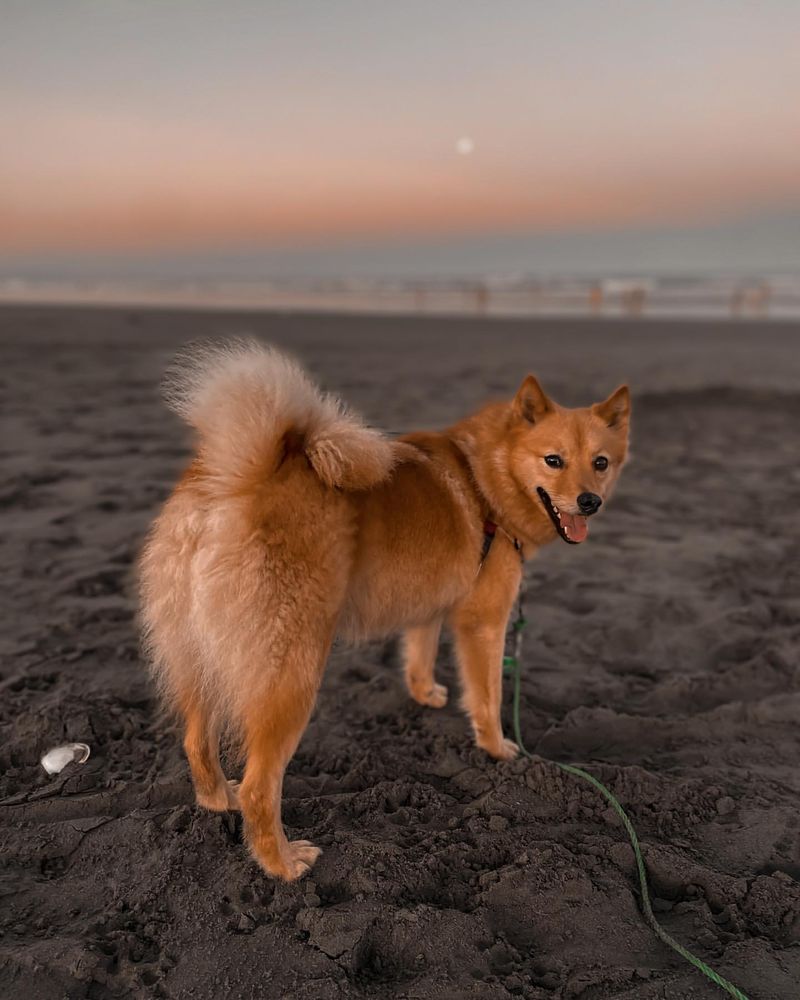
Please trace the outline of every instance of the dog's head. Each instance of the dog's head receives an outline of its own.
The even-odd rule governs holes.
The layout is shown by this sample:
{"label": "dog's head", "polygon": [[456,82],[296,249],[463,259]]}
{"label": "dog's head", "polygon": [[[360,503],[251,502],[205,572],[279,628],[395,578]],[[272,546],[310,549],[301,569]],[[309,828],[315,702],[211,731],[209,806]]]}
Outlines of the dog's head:
{"label": "dog's head", "polygon": [[604,401],[585,408],[570,409],[559,406],[548,397],[533,376],[528,375],[513,400],[511,411],[510,474],[532,506],[531,514],[540,516],[543,508],[557,535],[566,542],[576,544],[585,540],[588,534],[588,518],[594,515],[611,494],[627,455],[630,411],[630,395],[627,385],[620,386]]}

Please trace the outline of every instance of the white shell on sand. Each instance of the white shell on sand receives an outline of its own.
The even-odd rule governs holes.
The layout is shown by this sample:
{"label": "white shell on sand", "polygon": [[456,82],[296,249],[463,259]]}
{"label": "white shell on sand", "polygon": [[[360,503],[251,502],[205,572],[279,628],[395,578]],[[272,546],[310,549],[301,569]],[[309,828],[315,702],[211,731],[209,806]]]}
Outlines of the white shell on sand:
{"label": "white shell on sand", "polygon": [[69,763],[74,762],[82,764],[90,757],[90,747],[84,743],[70,743],[53,748],[43,755],[41,759],[41,764],[47,773],[52,775],[60,773]]}

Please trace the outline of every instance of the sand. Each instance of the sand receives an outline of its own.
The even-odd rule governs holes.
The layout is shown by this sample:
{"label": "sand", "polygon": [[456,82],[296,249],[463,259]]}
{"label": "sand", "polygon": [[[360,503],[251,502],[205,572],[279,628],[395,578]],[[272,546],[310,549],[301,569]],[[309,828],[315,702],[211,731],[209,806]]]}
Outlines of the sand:
{"label": "sand", "polygon": [[[548,758],[583,764],[610,786],[627,807],[643,841],[659,918],[669,931],[757,1000],[796,998],[800,976],[800,674],[798,660],[800,326],[787,324],[579,320],[485,321],[47,308],[2,309],[2,695],[0,699],[0,838],[4,865],[0,914],[0,995],[38,1000],[67,997],[342,998],[713,998],[723,994],[656,940],[640,918],[630,848],[617,820],[595,792],[547,764]],[[131,571],[144,531],[187,457],[186,435],[158,399],[158,375],[175,347],[191,337],[246,330],[293,348],[328,386],[339,390],[373,422],[393,431],[446,424],[489,396],[510,393],[529,369],[564,403],[590,402],[629,378],[635,398],[633,461],[584,547],[554,544],[529,564],[522,722],[528,746],[541,760],[497,764],[475,749],[455,700],[441,712],[415,706],[404,693],[394,642],[334,649],[316,712],[285,780],[285,819],[292,835],[313,838],[325,851],[310,877],[290,886],[268,880],[245,855],[239,818],[196,809],[177,733],[160,720],[137,644]],[[90,760],[49,778],[37,763],[41,752],[67,739],[91,744]],[[439,673],[456,690],[451,648],[444,639]]]}

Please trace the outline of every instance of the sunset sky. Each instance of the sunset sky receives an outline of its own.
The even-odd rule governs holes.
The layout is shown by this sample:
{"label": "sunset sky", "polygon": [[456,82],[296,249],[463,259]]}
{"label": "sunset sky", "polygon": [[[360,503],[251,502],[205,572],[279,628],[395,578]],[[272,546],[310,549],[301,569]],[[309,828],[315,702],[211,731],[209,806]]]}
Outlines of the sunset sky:
{"label": "sunset sky", "polygon": [[184,0],[0,0],[0,135],[0,255],[29,260],[40,254],[119,251],[142,253],[250,246],[291,253],[363,242],[378,245],[551,233],[717,227],[749,218],[792,219],[800,214],[800,10],[797,1],[673,0],[668,2],[405,0],[401,3],[345,0],[266,2]]}

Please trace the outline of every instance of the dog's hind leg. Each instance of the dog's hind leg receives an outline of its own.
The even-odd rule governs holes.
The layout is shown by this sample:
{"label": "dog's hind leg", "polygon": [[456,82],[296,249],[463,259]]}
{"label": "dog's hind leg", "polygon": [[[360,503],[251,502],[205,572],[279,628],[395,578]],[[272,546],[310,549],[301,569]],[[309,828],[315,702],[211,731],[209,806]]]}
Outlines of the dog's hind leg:
{"label": "dog's hind leg", "polygon": [[421,704],[440,709],[447,703],[448,691],[444,685],[436,683],[434,675],[435,662],[441,628],[441,619],[427,625],[406,630],[404,637],[404,669],[407,688],[412,698]]}
{"label": "dog's hind leg", "polygon": [[219,756],[219,723],[208,709],[201,696],[194,690],[189,689],[181,694],[181,708],[185,719],[184,748],[190,767],[198,805],[212,811],[239,810],[239,805],[236,783],[227,780],[221,768]]}
{"label": "dog's hind leg", "polygon": [[281,822],[281,797],[284,771],[298,744],[309,719],[334,631],[332,627],[323,639],[321,632],[297,636],[295,643],[287,649],[282,663],[276,664],[271,682],[251,703],[245,721],[245,748],[247,760],[239,795],[245,826],[245,836],[253,856],[268,873],[290,881],[306,874],[320,854],[320,849],[306,840],[288,841]]}

